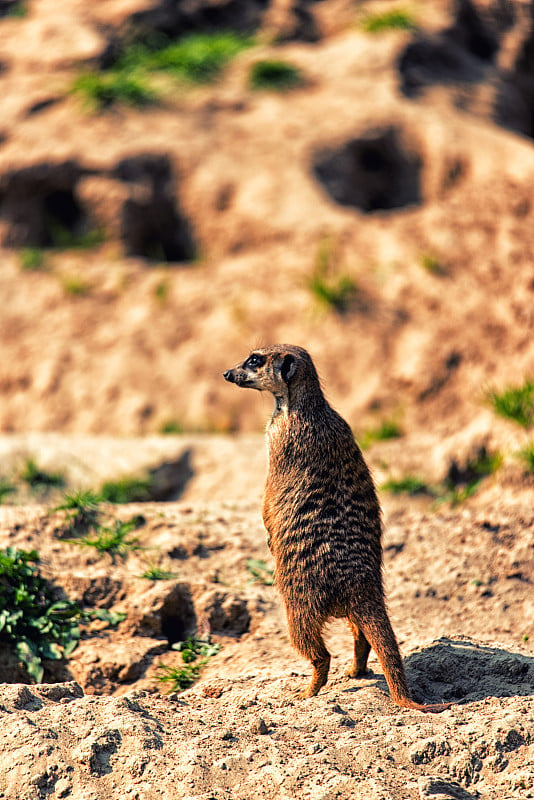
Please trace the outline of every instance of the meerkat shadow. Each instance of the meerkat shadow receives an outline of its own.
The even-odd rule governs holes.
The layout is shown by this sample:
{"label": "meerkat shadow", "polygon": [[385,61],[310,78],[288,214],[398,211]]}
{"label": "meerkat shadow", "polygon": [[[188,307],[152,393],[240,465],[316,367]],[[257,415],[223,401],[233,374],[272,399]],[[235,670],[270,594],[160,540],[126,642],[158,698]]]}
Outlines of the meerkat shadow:
{"label": "meerkat shadow", "polygon": [[534,696],[534,656],[506,649],[504,645],[484,643],[465,637],[448,638],[443,637],[405,657],[404,662],[409,683],[415,700],[419,702],[453,702],[457,704],[465,704],[493,697],[500,698],[522,696]]}
{"label": "meerkat shadow", "polygon": [[[534,696],[534,656],[509,650],[498,644],[487,644],[465,637],[450,638],[444,637],[418,649],[403,660],[413,699],[421,703],[451,702],[455,704],[465,704],[493,697],[499,698],[525,696]],[[387,691],[387,685],[382,672],[372,670],[357,680],[368,680],[378,688]],[[345,692],[357,692],[364,687],[360,684],[354,687],[346,687]]]}

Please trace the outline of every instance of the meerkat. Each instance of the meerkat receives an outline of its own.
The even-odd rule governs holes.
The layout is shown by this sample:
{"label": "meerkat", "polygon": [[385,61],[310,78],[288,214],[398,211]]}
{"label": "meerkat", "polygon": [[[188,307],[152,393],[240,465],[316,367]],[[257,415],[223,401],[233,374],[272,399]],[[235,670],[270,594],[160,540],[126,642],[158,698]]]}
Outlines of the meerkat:
{"label": "meerkat", "polygon": [[267,427],[269,464],[262,509],[270,549],[275,561],[275,581],[285,605],[290,639],[295,649],[311,662],[313,669],[310,685],[297,696],[307,698],[316,695],[328,679],[330,656],[323,638],[323,627],[330,618],[346,618],[354,638],[354,658],[346,674],[354,678],[365,675],[371,646],[377,654],[394,701],[401,707],[430,712],[443,712],[450,704],[420,704],[412,700],[398,646],[386,609],[382,577],[381,512],[373,480],[349,426],[324,397],[313,361],[305,349],[291,345],[274,345],[253,351],[243,363],[225,372],[224,378],[237,386],[271,392],[274,397],[274,410]]}

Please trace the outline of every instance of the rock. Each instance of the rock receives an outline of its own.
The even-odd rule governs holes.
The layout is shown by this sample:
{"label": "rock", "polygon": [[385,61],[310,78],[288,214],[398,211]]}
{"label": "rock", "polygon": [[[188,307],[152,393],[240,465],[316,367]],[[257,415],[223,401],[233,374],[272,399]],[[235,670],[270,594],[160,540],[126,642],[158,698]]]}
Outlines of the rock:
{"label": "rock", "polygon": [[152,639],[147,636],[133,638],[102,640],[96,653],[94,643],[82,641],[70,666],[71,673],[88,694],[107,694],[117,686],[132,683],[142,678],[155,657],[167,652],[168,644],[160,639]]}
{"label": "rock", "polygon": [[109,608],[117,602],[124,599],[125,593],[123,582],[115,579],[108,575],[90,576],[76,574],[74,575],[67,575],[63,581],[63,587],[67,595],[72,599],[77,601],[84,607],[88,607]]}
{"label": "rock", "polygon": [[251,729],[253,733],[256,733],[261,735],[265,735],[269,732],[269,728],[263,718],[259,717],[252,725]]}
{"label": "rock", "polygon": [[239,637],[249,629],[251,619],[246,600],[238,595],[231,592],[222,592],[218,590],[211,590],[198,597],[196,604],[198,611],[206,620],[212,633],[235,636]]}
{"label": "rock", "polygon": [[84,695],[82,687],[75,681],[71,681],[67,683],[57,684],[42,684],[35,688],[40,696],[48,701],[67,703],[80,698]]}
{"label": "rock", "polygon": [[410,750],[410,760],[415,764],[428,764],[436,758],[440,756],[448,755],[451,749],[449,744],[446,740],[431,738],[417,742]]}

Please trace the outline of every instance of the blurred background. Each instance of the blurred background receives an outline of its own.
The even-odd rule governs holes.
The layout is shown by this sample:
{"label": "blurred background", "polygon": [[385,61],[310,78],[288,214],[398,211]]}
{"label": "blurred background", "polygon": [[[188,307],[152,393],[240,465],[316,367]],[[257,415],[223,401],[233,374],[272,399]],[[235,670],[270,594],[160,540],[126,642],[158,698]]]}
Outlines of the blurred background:
{"label": "blurred background", "polygon": [[[0,425],[5,481],[23,449],[27,458],[50,447],[81,456],[81,436],[158,437],[157,453],[170,454],[173,435],[260,433],[271,411],[271,400],[224,384],[220,374],[259,344],[282,341],[304,345],[313,356],[331,402],[349,420],[362,444],[404,438],[408,471],[424,462],[427,480],[441,480],[454,467],[478,478],[510,458],[515,485],[531,485],[534,456],[529,430],[534,418],[534,231],[534,4],[520,0],[351,1],[347,0],[69,0],[5,0],[0,3]],[[51,434],[79,436],[71,446]],[[47,433],[48,439],[23,439],[28,434]]]}

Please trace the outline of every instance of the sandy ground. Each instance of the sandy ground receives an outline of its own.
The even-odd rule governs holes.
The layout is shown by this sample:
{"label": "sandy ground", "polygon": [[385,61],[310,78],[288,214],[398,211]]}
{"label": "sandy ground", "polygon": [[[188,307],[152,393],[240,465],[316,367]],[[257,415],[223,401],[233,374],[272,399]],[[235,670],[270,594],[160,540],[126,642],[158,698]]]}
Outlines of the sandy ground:
{"label": "sandy ground", "polygon": [[[534,661],[532,654],[534,517],[529,486],[511,488],[492,476],[475,496],[457,508],[433,507],[431,500],[383,497],[385,516],[385,573],[391,619],[399,640],[413,694],[419,701],[453,701],[451,709],[437,716],[399,710],[391,701],[377,659],[371,655],[369,678],[354,681],[342,676],[352,652],[350,634],[341,621],[331,625],[327,638],[333,657],[329,683],[316,698],[296,702],[291,694],[308,680],[310,666],[290,648],[282,606],[274,587],[253,579],[248,559],[259,559],[272,566],[259,511],[264,453],[260,437],[246,437],[251,468],[239,491],[229,454],[243,442],[203,436],[204,460],[209,449],[213,473],[206,472],[210,492],[225,472],[234,492],[224,499],[188,500],[186,488],[181,501],[108,507],[110,518],[128,519],[141,513],[145,523],[135,532],[143,548],[116,562],[64,540],[69,533],[62,513],[49,514],[49,505],[0,508],[0,545],[39,549],[42,572],[87,607],[101,606],[127,614],[116,630],[92,624],[66,663],[48,662],[44,685],[23,687],[24,673],[9,657],[1,670],[15,684],[0,688],[5,737],[1,789],[4,798],[71,797],[78,799],[111,797],[234,798],[421,798],[528,797],[533,795]],[[212,642],[221,645],[192,689],[169,695],[157,678],[159,664],[181,665],[181,653],[170,649],[168,643],[195,631],[211,631]],[[138,577],[150,564],[174,572],[174,579],[155,582]],[[378,456],[374,448],[367,454],[371,464]],[[144,456],[155,457],[149,441]]]}

